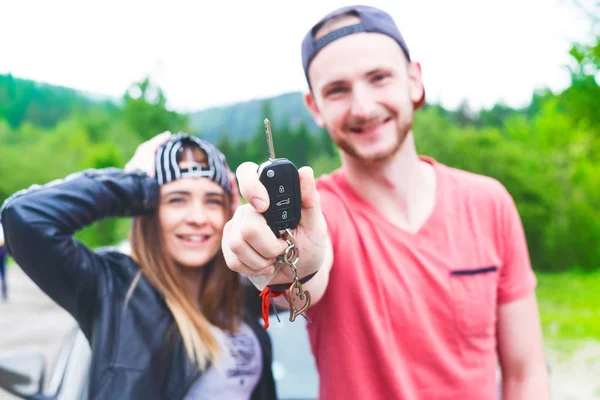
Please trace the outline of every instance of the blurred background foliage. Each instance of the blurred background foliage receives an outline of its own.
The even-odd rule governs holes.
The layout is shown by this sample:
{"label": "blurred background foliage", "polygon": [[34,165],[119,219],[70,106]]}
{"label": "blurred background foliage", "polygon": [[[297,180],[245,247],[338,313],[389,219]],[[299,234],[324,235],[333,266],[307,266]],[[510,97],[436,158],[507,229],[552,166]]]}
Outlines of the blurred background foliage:
{"label": "blurred background foliage", "polygon": [[[574,43],[571,49],[570,85],[558,94],[545,89],[533,93],[529,106],[515,110],[502,104],[473,113],[466,103],[454,111],[432,103],[417,113],[414,130],[419,152],[448,165],[497,178],[506,186],[514,198],[523,220],[534,268],[538,271],[592,271],[600,268],[600,88],[600,34],[596,31],[589,43]],[[257,100],[183,114],[168,109],[165,94],[149,79],[136,83],[119,99],[103,98],[69,89],[16,78],[10,75],[0,75],[0,202],[16,191],[34,184],[42,184],[85,168],[123,167],[139,143],[165,130],[186,130],[217,144],[227,156],[233,170],[244,161],[262,162],[267,156],[263,119],[267,116],[272,122],[277,154],[291,159],[297,166],[312,165],[317,175],[329,172],[339,165],[339,156],[327,133],[315,125],[304,106],[301,93],[287,93],[273,98]],[[128,220],[107,220],[94,224],[78,234],[78,238],[93,247],[113,244],[125,238],[129,227]]]}

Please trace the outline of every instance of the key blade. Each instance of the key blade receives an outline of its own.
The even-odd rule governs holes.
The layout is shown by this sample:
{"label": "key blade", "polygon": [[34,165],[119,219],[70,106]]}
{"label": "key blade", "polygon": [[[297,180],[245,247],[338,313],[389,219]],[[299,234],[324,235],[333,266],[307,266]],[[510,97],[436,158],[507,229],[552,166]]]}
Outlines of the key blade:
{"label": "key blade", "polygon": [[264,121],[265,125],[266,133],[268,146],[269,150],[269,158],[272,160],[276,159],[275,158],[275,154],[273,140],[271,129],[270,122],[266,117]]}

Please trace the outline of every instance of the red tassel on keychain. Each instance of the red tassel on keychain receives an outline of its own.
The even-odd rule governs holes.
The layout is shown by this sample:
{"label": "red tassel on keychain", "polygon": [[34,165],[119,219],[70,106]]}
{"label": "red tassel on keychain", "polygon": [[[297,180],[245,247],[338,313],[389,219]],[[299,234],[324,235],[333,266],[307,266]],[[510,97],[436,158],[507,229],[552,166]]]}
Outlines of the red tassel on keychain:
{"label": "red tassel on keychain", "polygon": [[264,324],[263,325],[263,329],[268,329],[269,325],[269,308],[271,304],[271,297],[277,297],[283,294],[283,291],[272,290],[268,286],[260,292],[260,296],[262,299],[262,316]]}

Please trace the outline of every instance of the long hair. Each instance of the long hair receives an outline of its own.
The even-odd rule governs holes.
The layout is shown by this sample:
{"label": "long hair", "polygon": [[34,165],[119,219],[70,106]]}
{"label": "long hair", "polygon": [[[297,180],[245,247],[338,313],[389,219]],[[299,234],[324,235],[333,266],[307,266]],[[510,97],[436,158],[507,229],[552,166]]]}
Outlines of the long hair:
{"label": "long hair", "polygon": [[[162,295],[174,318],[189,356],[201,370],[205,369],[208,362],[216,362],[220,353],[219,344],[211,332],[213,326],[234,333],[240,326],[243,310],[242,284],[239,275],[226,266],[221,249],[219,249],[213,260],[200,268],[201,278],[200,299],[195,299],[183,289],[183,275],[173,259],[166,253],[162,237],[162,233],[157,212],[153,214],[134,218],[130,233],[131,257],[140,264],[140,271]],[[227,221],[232,215],[229,199],[224,204]],[[133,290],[139,278],[139,274],[131,286]]]}

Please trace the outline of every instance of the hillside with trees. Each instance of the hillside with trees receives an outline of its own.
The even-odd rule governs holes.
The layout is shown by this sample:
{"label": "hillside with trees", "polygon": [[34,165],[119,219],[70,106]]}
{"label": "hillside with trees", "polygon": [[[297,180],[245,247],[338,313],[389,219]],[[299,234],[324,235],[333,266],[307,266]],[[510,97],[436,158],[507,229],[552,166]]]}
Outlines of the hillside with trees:
{"label": "hillside with trees", "polygon": [[[464,109],[450,110],[431,104],[417,114],[414,131],[419,152],[448,165],[497,178],[506,186],[514,198],[523,220],[534,265],[538,270],[600,269],[600,95],[598,81],[600,62],[600,35],[592,44],[574,44],[570,53],[576,67],[571,70],[571,86],[558,93],[543,91],[533,93],[529,106],[516,110],[501,104],[473,114]],[[85,168],[122,167],[131,156],[139,142],[165,130],[187,130],[220,146],[229,159],[233,169],[246,160],[260,162],[267,157],[263,120],[266,116],[272,121],[277,153],[290,159],[298,166],[311,165],[318,174],[329,172],[339,165],[339,158],[326,132],[315,125],[304,107],[300,93],[290,93],[275,97],[204,110],[188,115],[169,110],[164,93],[148,79],[137,83],[119,99],[102,99],[70,89],[43,84],[5,75],[0,77],[0,202],[16,191],[34,184],[42,184]],[[112,245],[126,236],[129,221],[111,220],[97,223],[77,236],[91,246]]]}

